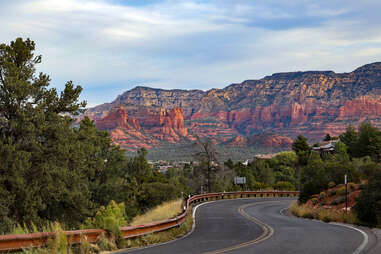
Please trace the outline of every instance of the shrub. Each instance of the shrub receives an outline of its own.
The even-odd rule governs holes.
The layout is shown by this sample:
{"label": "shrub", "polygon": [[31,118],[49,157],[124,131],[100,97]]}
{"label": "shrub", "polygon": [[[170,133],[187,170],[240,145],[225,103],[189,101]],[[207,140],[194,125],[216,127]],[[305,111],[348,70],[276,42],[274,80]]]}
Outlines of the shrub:
{"label": "shrub", "polygon": [[120,227],[127,225],[127,218],[125,214],[125,207],[124,203],[117,204],[115,201],[111,201],[106,207],[102,206],[100,208],[97,212],[94,218],[88,218],[85,222],[84,228],[100,228],[106,230],[111,233],[114,237],[118,238],[121,236]]}
{"label": "shrub", "polygon": [[331,188],[335,187],[336,185],[337,184],[333,181],[331,181],[328,183],[328,187]]}
{"label": "shrub", "polygon": [[284,181],[278,181],[277,183],[273,185],[273,188],[279,190],[288,190],[293,191],[295,190],[295,186],[292,183]]}
{"label": "shrub", "polygon": [[330,196],[332,196],[336,195],[337,191],[336,193],[336,190],[331,190],[330,192]]}
{"label": "shrub", "polygon": [[319,196],[319,199],[322,200],[326,197],[326,196],[325,192],[321,192]]}
{"label": "shrub", "polygon": [[304,214],[303,213],[303,218],[312,219],[314,219],[313,213],[312,212],[308,212]]}
{"label": "shrub", "polygon": [[316,205],[318,201],[318,199],[316,198],[312,198],[311,201],[313,205]]}
{"label": "shrub", "polygon": [[349,183],[348,182],[348,186],[351,191],[355,190],[356,186],[355,183],[351,183],[353,182]]}
{"label": "shrub", "polygon": [[345,197],[339,196],[341,197],[338,197],[334,200],[332,201],[331,205],[337,205],[343,203],[345,201]]}
{"label": "shrub", "polygon": [[323,221],[327,223],[331,222],[331,219],[327,216],[323,216],[322,221]]}
{"label": "shrub", "polygon": [[347,187],[343,186],[341,187],[337,190],[337,194],[340,195],[345,195],[346,193],[346,188]]}
{"label": "shrub", "polygon": [[381,224],[381,170],[376,172],[375,172],[373,176],[369,178],[368,185],[364,186],[363,190],[357,200],[356,204],[354,208],[359,219],[363,224],[375,226]]}

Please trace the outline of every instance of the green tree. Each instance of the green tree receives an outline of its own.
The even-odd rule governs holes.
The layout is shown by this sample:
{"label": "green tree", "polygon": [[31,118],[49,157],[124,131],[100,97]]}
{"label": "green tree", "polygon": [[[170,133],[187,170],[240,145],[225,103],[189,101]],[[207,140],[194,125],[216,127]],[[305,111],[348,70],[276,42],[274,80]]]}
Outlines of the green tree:
{"label": "green tree", "polygon": [[312,153],[307,165],[303,168],[301,176],[301,180],[302,186],[300,192],[299,201],[306,202],[311,196],[311,195],[319,193],[323,190],[327,188],[329,180],[327,176],[324,163],[318,154]]}
{"label": "green tree", "polygon": [[330,134],[327,133],[324,139],[324,141],[330,141],[331,139],[331,138]]}
{"label": "green tree", "polygon": [[351,157],[355,156],[356,145],[357,143],[358,135],[353,126],[354,125],[349,125],[346,130],[346,132],[340,135],[339,134],[340,141],[342,141],[347,147],[348,153]]}
{"label": "green tree", "polygon": [[355,213],[356,211],[357,216],[362,223],[373,226],[381,226],[381,170],[378,168],[370,178],[368,183],[363,190],[358,198],[354,207]]}
{"label": "green tree", "polygon": [[34,56],[35,43],[29,39],[25,40],[18,38],[8,45],[0,44],[0,154],[1,164],[0,189],[8,196],[6,206],[0,202],[0,221],[6,221],[1,226],[0,231],[6,231],[10,229],[12,223],[32,223],[41,225],[48,221],[59,221],[68,226],[77,226],[87,217],[92,215],[100,205],[107,204],[109,195],[121,193],[123,182],[119,177],[123,176],[124,157],[119,148],[111,145],[111,140],[106,132],[98,132],[95,126],[89,119],[85,119],[78,128],[73,128],[74,120],[72,116],[83,112],[86,103],[77,101],[82,90],[80,86],[75,87],[71,81],[67,82],[64,89],[59,95],[55,88],[49,89],[50,76],[42,73],[35,75],[35,65],[41,62],[41,56]]}
{"label": "green tree", "polygon": [[307,142],[308,139],[302,135],[298,135],[296,139],[293,143],[292,146],[292,150],[297,154],[301,152],[310,151],[310,148]]}
{"label": "green tree", "polygon": [[292,149],[298,156],[299,164],[304,165],[306,165],[309,157],[311,148],[310,147],[307,142],[308,139],[305,137],[301,135],[298,135],[298,136],[292,145]]}
{"label": "green tree", "polygon": [[381,147],[381,135],[380,131],[369,122],[364,122],[359,126],[358,140],[356,144],[355,152],[355,156],[357,157],[361,157],[366,156],[368,155],[372,157],[372,159],[379,160],[381,155],[381,151],[379,150]]}

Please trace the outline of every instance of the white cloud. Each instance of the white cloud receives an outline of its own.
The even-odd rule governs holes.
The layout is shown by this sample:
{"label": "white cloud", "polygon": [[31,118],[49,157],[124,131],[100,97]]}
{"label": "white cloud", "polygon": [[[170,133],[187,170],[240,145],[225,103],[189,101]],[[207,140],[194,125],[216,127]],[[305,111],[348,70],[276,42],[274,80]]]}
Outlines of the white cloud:
{"label": "white cloud", "polygon": [[381,19],[378,13],[381,4],[374,1],[314,1],[295,0],[291,1],[270,0],[254,1],[164,1],[142,6],[127,6],[99,0],[26,0],[0,1],[0,42],[7,42],[19,36],[31,38],[36,41],[39,53],[43,55],[42,71],[51,74],[53,86],[62,87],[65,81],[71,79],[84,86],[84,97],[92,104],[110,101],[118,94],[137,85],[143,84],[166,88],[190,88],[207,89],[213,87],[221,87],[247,79],[260,78],[275,72],[316,69],[331,69],[335,71],[350,71],[361,65],[381,59],[381,33],[379,26]]}

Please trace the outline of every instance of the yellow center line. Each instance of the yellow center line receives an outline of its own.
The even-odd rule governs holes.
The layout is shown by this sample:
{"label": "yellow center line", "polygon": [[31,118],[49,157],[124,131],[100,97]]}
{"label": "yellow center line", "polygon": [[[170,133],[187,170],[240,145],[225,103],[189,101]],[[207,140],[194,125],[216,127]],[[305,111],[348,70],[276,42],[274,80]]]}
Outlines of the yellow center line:
{"label": "yellow center line", "polygon": [[250,206],[253,206],[265,203],[278,203],[282,201],[267,201],[265,202],[261,202],[243,205],[239,207],[238,208],[238,212],[246,218],[252,222],[258,225],[262,228],[263,232],[260,236],[255,239],[229,247],[209,252],[205,252],[201,254],[218,254],[223,253],[234,250],[249,246],[263,241],[269,238],[273,235],[274,231],[272,227],[256,218],[248,214],[243,210]]}

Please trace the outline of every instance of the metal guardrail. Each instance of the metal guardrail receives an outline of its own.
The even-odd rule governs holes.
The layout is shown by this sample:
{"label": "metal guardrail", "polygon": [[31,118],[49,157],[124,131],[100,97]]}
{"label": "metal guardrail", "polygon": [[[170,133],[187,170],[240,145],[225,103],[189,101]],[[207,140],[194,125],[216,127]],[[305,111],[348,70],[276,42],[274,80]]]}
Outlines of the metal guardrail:
{"label": "metal guardrail", "polygon": [[[299,195],[299,192],[295,191],[242,191],[240,192],[206,193],[189,197],[186,201],[186,207],[182,214],[170,219],[137,226],[120,227],[120,230],[124,239],[131,238],[165,230],[181,225],[185,221],[192,204],[212,200],[243,198],[258,197],[295,197]],[[45,232],[41,233],[22,234],[4,235],[0,235],[0,252],[16,251],[24,248],[39,247],[47,246],[46,245],[49,239],[54,238],[55,234],[50,232]],[[106,230],[98,229],[88,229],[86,230],[82,230],[64,231],[68,244],[76,244],[81,242],[81,238],[85,238],[89,242],[93,243],[98,241],[102,233],[107,234]]]}

